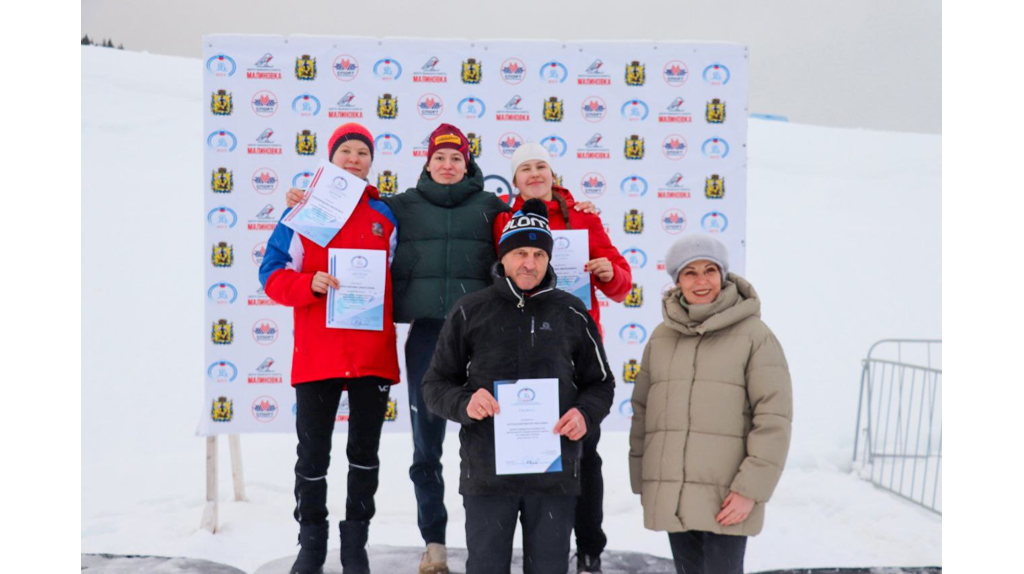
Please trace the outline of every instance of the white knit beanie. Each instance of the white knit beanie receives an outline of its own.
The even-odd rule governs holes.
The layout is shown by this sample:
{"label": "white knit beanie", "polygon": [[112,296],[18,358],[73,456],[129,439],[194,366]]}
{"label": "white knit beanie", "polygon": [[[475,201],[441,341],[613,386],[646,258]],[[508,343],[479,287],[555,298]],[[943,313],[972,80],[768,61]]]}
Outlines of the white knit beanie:
{"label": "white knit beanie", "polygon": [[674,282],[678,282],[678,275],[686,265],[694,261],[703,259],[711,261],[719,267],[723,286],[728,272],[728,251],[722,243],[710,235],[695,233],[684,237],[676,241],[670,248],[665,258],[666,270]]}
{"label": "white knit beanie", "polygon": [[526,161],[537,160],[544,161],[550,165],[551,156],[549,151],[540,144],[533,142],[528,142],[520,145],[516,150],[511,158],[512,172],[512,178],[514,183],[516,173],[520,165]]}

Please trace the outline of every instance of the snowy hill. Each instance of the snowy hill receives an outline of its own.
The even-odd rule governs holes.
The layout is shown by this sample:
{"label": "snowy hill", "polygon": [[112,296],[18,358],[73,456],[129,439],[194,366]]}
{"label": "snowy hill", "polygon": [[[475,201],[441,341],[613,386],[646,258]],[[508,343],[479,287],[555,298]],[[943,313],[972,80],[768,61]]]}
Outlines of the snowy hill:
{"label": "snowy hill", "polygon": [[[215,535],[198,529],[204,497],[204,445],[194,434],[202,396],[203,269],[202,75],[200,61],[87,47],[82,49],[82,321],[82,551],[197,557],[250,570],[296,550],[292,490],[295,439],[291,436],[247,435],[242,440],[249,502],[230,502],[230,472],[221,472],[221,532]],[[868,347],[879,338],[941,338],[941,137],[813,127],[751,120],[749,128],[747,276],[763,299],[763,317],[783,343],[793,374],[795,402],[794,440],[786,471],[768,511],[764,533],[748,542],[746,569],[753,571],[787,567],[941,564],[941,517],[875,489],[849,472],[861,361]],[[385,434],[381,444],[382,475],[377,514],[370,532],[370,545],[419,546],[413,489],[406,475],[412,448],[408,434]],[[670,556],[665,534],[643,531],[639,499],[629,491],[625,434],[609,433],[603,438],[609,547]],[[450,546],[465,546],[461,500],[457,493],[457,437],[449,434],[445,455]],[[330,478],[332,519],[343,514],[344,456],[336,452]]]}

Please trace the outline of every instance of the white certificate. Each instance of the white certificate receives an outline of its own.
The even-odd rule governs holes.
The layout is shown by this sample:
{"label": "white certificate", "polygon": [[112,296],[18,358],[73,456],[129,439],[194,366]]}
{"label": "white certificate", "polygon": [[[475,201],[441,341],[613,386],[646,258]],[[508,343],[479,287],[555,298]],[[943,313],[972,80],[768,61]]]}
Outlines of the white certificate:
{"label": "white certificate", "polygon": [[557,276],[557,288],[572,294],[581,299],[587,310],[591,310],[591,297],[590,288],[591,274],[584,269],[585,264],[589,261],[589,230],[552,230],[554,245],[551,261],[551,265]]}
{"label": "white certificate", "polygon": [[327,328],[353,329],[382,331],[384,327],[384,308],[387,258],[385,250],[355,249],[345,249],[331,248],[329,252],[329,273],[338,279],[340,285],[339,289],[328,288],[326,323]]}
{"label": "white certificate", "polygon": [[350,217],[365,189],[367,182],[344,170],[324,160],[315,173],[303,200],[290,211],[282,220],[283,224],[322,247],[326,247]]}
{"label": "white certificate", "polygon": [[559,387],[558,379],[527,379],[495,381],[495,396],[501,410],[494,418],[496,475],[560,472],[562,468],[560,435],[552,432],[559,419]]}

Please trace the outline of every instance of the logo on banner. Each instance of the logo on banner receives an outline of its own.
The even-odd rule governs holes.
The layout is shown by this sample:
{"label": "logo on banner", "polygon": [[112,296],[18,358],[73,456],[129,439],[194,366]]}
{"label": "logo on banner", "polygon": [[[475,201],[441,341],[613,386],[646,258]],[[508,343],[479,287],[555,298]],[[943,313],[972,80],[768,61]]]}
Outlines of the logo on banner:
{"label": "logo on banner", "polygon": [[419,72],[413,74],[413,83],[447,83],[447,74],[437,68],[439,60],[436,56],[432,56],[424,63]]}
{"label": "logo on banner", "polygon": [[625,82],[627,86],[643,86],[646,81],[646,66],[638,61],[633,61],[625,66]]}
{"label": "logo on banner", "polygon": [[231,400],[226,397],[221,396],[212,401],[211,414],[211,420],[214,422],[230,422],[233,417],[233,404]]}
{"label": "logo on banner", "polygon": [[220,242],[212,246],[211,262],[214,268],[227,268],[231,267],[234,261],[233,254],[233,247],[226,242]]}
{"label": "logo on banner", "polygon": [[522,138],[518,134],[509,132],[502,135],[498,142],[499,150],[502,156],[507,158],[511,158],[515,151],[521,146],[523,142]]}
{"label": "logo on banner", "polygon": [[473,158],[479,158],[482,151],[481,137],[476,134],[471,132],[466,135],[469,145],[469,150]]}
{"label": "logo on banner", "polygon": [[359,67],[358,61],[354,57],[347,55],[339,55],[334,61],[332,65],[332,71],[336,79],[346,82],[353,80],[358,75]]}
{"label": "logo on banner", "polygon": [[421,117],[428,120],[437,119],[443,112],[443,103],[440,97],[435,94],[428,93],[420,97],[417,105],[418,111]]}
{"label": "logo on banner", "polygon": [[646,266],[648,258],[644,251],[635,247],[631,247],[622,251],[622,255],[632,269],[642,269]]}
{"label": "logo on banner", "polygon": [[238,292],[234,286],[228,283],[217,283],[208,288],[208,299],[211,301],[221,305],[228,304],[233,304],[237,299]]}
{"label": "logo on banner", "polygon": [[641,308],[643,304],[643,290],[642,286],[636,283],[633,283],[630,291],[627,295],[623,303],[625,308]]}
{"label": "logo on banner", "polygon": [[648,191],[648,184],[646,180],[640,176],[635,174],[633,174],[623,179],[620,184],[620,189],[623,195],[624,196],[630,198],[639,198],[644,196]]}
{"label": "logo on banner", "polygon": [[225,206],[219,206],[210,211],[207,216],[208,223],[218,230],[223,230],[233,228],[237,222],[237,214],[231,209]]}
{"label": "logo on banner", "polygon": [[619,405],[618,410],[620,417],[627,419],[632,419],[633,413],[633,409],[631,403],[631,399],[624,399]]}
{"label": "logo on banner", "polygon": [[683,158],[686,154],[688,150],[688,146],[685,138],[679,134],[671,134],[664,139],[662,146],[662,152],[667,159],[675,161]]}
{"label": "logo on banner", "polygon": [[402,66],[398,61],[391,58],[385,58],[379,60],[374,64],[373,71],[375,77],[382,81],[394,81],[400,78],[402,73]]}
{"label": "logo on banner", "polygon": [[717,174],[713,174],[705,179],[705,197],[708,199],[720,199],[724,198],[725,190],[725,180]]}
{"label": "logo on banner", "polygon": [[298,80],[305,81],[311,81],[315,79],[317,74],[316,59],[308,55],[303,55],[300,57],[296,58],[295,69],[295,75]]}
{"label": "logo on banner", "polygon": [[516,58],[509,58],[502,63],[501,70],[501,74],[502,78],[507,84],[514,85],[521,83],[525,77],[526,73],[525,64],[520,60]]}
{"label": "logo on banner", "polygon": [[544,121],[549,122],[561,122],[564,116],[564,112],[563,101],[554,96],[544,101]]}
{"label": "logo on banner", "polygon": [[604,72],[603,68],[604,64],[601,59],[595,59],[585,70],[584,72],[578,75],[577,85],[599,85],[604,86],[611,85],[611,78],[609,73]]}
{"label": "logo on banner", "polygon": [[303,189],[307,189],[311,183],[315,174],[309,171],[303,171],[296,174],[293,178],[291,187]]}
{"label": "logo on banner", "polygon": [[600,198],[604,194],[606,187],[606,182],[605,178],[602,174],[595,172],[589,172],[581,178],[580,186],[585,196],[592,199]]}
{"label": "logo on banner", "polygon": [[631,122],[638,122],[646,120],[649,114],[649,108],[647,104],[641,100],[633,99],[625,102],[622,106],[620,111],[623,118]]}
{"label": "logo on banner", "polygon": [[320,113],[321,107],[320,100],[311,94],[302,94],[293,99],[292,106],[293,111],[301,117],[315,117]]}
{"label": "logo on banner", "polygon": [[272,128],[266,128],[255,140],[247,145],[247,154],[252,155],[281,155],[283,152],[282,146],[274,141],[273,137],[275,132]]}
{"label": "logo on banner", "polygon": [[206,61],[206,69],[216,77],[230,77],[235,73],[236,69],[235,61],[231,57],[224,54],[219,54],[213,56]]}
{"label": "logo on banner", "polygon": [[623,363],[623,382],[626,384],[635,384],[637,376],[640,370],[640,365],[636,359],[630,359]]}
{"label": "logo on banner", "polygon": [[603,145],[603,136],[599,133],[595,133],[584,145],[584,147],[577,150],[577,159],[600,159],[602,160],[611,158],[611,154],[609,149]]}
{"label": "logo on banner", "polygon": [[661,223],[665,232],[673,235],[681,233],[686,228],[687,222],[686,217],[684,212],[678,209],[673,208],[664,212],[661,218]]}
{"label": "logo on banner", "polygon": [[261,285],[255,292],[247,297],[247,306],[251,307],[264,306],[277,306],[278,303],[266,295],[265,291]]}
{"label": "logo on banner", "polygon": [[381,119],[396,119],[398,114],[398,103],[397,98],[393,96],[388,92],[377,98],[377,117]]}
{"label": "logo on banner", "polygon": [[461,100],[457,106],[457,111],[464,119],[478,119],[483,117],[487,108],[483,100],[472,96],[471,96]]}
{"label": "logo on banner", "polygon": [[272,357],[267,357],[260,365],[256,367],[255,372],[248,373],[247,380],[247,384],[279,384],[284,382],[284,376],[273,368],[275,362]]}
{"label": "logo on banner", "polygon": [[689,199],[691,195],[689,186],[685,183],[683,175],[677,172],[670,177],[658,190],[657,197],[661,199]]}
{"label": "logo on banner", "polygon": [[659,113],[659,123],[692,123],[692,114],[685,109],[685,100],[681,97],[675,97],[663,111]]}
{"label": "logo on banner", "polygon": [[640,234],[643,232],[644,226],[643,212],[633,209],[632,209],[624,214],[623,228],[625,233],[632,235]]}
{"label": "logo on banner", "polygon": [[706,104],[706,122],[714,124],[719,124],[724,123],[726,116],[726,104],[716,97]]}
{"label": "logo on banner", "polygon": [[219,319],[218,321],[212,324],[211,337],[213,344],[220,345],[227,345],[232,343],[234,339],[233,325],[234,324],[225,319]]}
{"label": "logo on banner", "polygon": [[402,148],[402,141],[397,135],[390,133],[382,133],[374,141],[375,150],[382,156],[389,157],[393,157],[398,155]]}
{"label": "logo on banner", "polygon": [[706,67],[703,71],[702,76],[706,84],[713,86],[721,86],[727,84],[731,78],[731,75],[727,67],[717,62]]}
{"label": "logo on banner", "polygon": [[264,346],[273,344],[278,339],[279,330],[275,322],[269,319],[260,319],[253,325],[252,332],[253,337],[256,342]]}
{"label": "logo on banner", "polygon": [[703,154],[710,159],[721,159],[726,157],[729,152],[729,145],[726,140],[719,138],[710,138],[703,143],[701,149]]}
{"label": "logo on banner", "polygon": [[345,422],[349,420],[350,416],[350,409],[348,393],[346,392],[342,394],[336,414],[336,422]]}
{"label": "logo on banner", "polygon": [[591,97],[585,98],[581,106],[581,113],[586,121],[594,123],[602,121],[607,116],[607,107],[603,99],[592,95]]}
{"label": "logo on banner", "polygon": [[557,61],[551,61],[544,64],[540,70],[540,76],[542,80],[549,84],[560,84],[565,82],[568,76],[568,72],[566,66]]}
{"label": "logo on banner", "polygon": [[663,77],[666,83],[672,87],[680,87],[685,84],[689,77],[689,73],[687,65],[683,61],[673,60],[664,65],[663,72]]}
{"label": "logo on banner", "polygon": [[229,171],[224,166],[211,173],[211,190],[215,193],[230,193],[233,189],[233,172]]}
{"label": "logo on banner", "polygon": [[386,197],[394,195],[398,189],[398,179],[397,174],[389,170],[386,170],[378,175],[378,184],[377,186],[381,196]]}
{"label": "logo on banner", "polygon": [[386,411],[384,417],[385,422],[392,422],[396,421],[398,416],[397,403],[395,399],[392,398],[388,400]]}
{"label": "logo on banner", "polygon": [[530,121],[530,116],[529,111],[521,108],[522,98],[518,95],[514,95],[505,105],[502,111],[497,112],[495,119],[498,121]]}
{"label": "logo on banner", "polygon": [[276,209],[273,205],[268,203],[256,214],[254,218],[249,220],[247,226],[247,231],[267,231],[272,232],[276,227],[277,218],[276,213]]}
{"label": "logo on banner", "polygon": [[252,184],[255,191],[261,194],[266,195],[274,193],[278,187],[279,179],[276,173],[272,169],[266,168],[260,168],[252,175]]}
{"label": "logo on banner", "polygon": [[465,84],[480,84],[482,77],[482,64],[472,57],[462,63],[461,72],[461,81]]}
{"label": "logo on banner", "polygon": [[333,118],[363,118],[363,109],[354,105],[355,94],[352,92],[348,92],[341,97],[333,107],[329,108],[328,117]]}
{"label": "logo on banner", "polygon": [[728,219],[723,213],[716,211],[711,211],[703,216],[701,220],[701,226],[703,230],[709,233],[721,233],[725,232],[728,226]]}
{"label": "logo on banner", "polygon": [[226,153],[233,152],[237,146],[237,139],[232,132],[224,130],[213,131],[208,137],[207,141],[208,147],[219,153]]}
{"label": "logo on banner", "polygon": [[282,80],[282,70],[272,64],[273,55],[268,52],[255,62],[253,67],[247,69],[246,78],[252,80]]}
{"label": "logo on banner", "polygon": [[211,94],[211,113],[218,116],[230,116],[233,110],[233,105],[232,94],[227,92],[226,90],[221,89],[216,92]]}
{"label": "logo on banner", "polygon": [[252,110],[257,116],[264,117],[269,117],[274,115],[278,108],[278,102],[277,97],[271,92],[266,90],[262,90],[254,94],[251,104]]}
{"label": "logo on banner", "polygon": [[208,368],[208,378],[212,381],[218,383],[224,383],[233,382],[237,377],[238,371],[236,366],[230,362],[222,360],[211,364]]}
{"label": "logo on banner", "polygon": [[273,397],[267,396],[256,397],[252,405],[252,413],[254,418],[261,423],[269,423],[275,419],[279,410],[277,401]]}
{"label": "logo on banner", "polygon": [[430,143],[428,134],[418,145],[413,146],[413,157],[426,157],[429,147]]}
{"label": "logo on banner", "polygon": [[254,246],[252,253],[252,259],[257,267],[261,266],[261,265],[266,253],[266,242],[262,242]]}
{"label": "logo on banner", "polygon": [[621,328],[619,332],[620,341],[628,345],[637,345],[642,344],[646,341],[647,335],[646,329],[641,325],[637,323],[628,323]]}
{"label": "logo on banner", "polygon": [[303,156],[314,156],[317,151],[317,136],[309,130],[303,130],[296,134],[295,150],[298,155]]}
{"label": "logo on banner", "polygon": [[551,157],[554,158],[563,157],[567,151],[567,144],[565,140],[556,135],[550,135],[542,140],[541,144],[547,149]]}
{"label": "logo on banner", "polygon": [[644,156],[644,152],[645,148],[644,143],[644,139],[634,134],[625,140],[624,149],[624,157],[628,160],[642,160]]}

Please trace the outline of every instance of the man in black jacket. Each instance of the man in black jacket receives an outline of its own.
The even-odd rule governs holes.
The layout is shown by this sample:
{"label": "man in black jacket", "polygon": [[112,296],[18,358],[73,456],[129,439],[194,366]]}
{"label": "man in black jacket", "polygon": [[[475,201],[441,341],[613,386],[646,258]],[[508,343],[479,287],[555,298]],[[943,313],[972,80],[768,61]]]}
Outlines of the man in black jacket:
{"label": "man in black jacket", "polygon": [[[596,325],[578,298],[555,288],[555,273],[548,268],[553,244],[543,201],[529,200],[504,228],[499,245],[499,261],[492,269],[494,285],[459,299],[445,322],[431,365],[423,381],[423,394],[429,410],[462,424],[460,493],[464,496],[468,552],[467,574],[509,572],[515,523],[520,516],[523,524],[524,570],[527,574],[566,573],[568,566],[569,539],[573,523],[576,498],[580,493],[579,466],[582,452],[580,440],[609,413],[614,393],[614,382]],[[510,475],[496,473],[494,417],[501,412],[493,393],[495,381],[556,377],[558,384],[560,418],[552,430],[560,436],[562,470],[548,473]]]}

